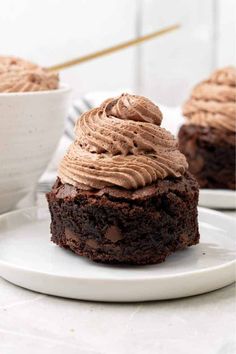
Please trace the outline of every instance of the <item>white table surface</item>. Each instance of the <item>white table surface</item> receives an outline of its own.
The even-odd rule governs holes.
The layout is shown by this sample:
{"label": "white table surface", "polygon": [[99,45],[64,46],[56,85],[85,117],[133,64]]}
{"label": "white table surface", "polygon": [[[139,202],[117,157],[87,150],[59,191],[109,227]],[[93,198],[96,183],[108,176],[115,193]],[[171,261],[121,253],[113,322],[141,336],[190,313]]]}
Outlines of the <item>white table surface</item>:
{"label": "white table surface", "polygon": [[[15,286],[0,278],[0,354],[93,354],[97,353],[108,354],[173,354],[236,354],[236,318],[235,285],[231,285],[223,289],[199,296],[175,300],[144,303],[122,304],[100,303],[71,300],[53,297],[32,292]],[[227,212],[227,214],[236,217],[236,212]]]}

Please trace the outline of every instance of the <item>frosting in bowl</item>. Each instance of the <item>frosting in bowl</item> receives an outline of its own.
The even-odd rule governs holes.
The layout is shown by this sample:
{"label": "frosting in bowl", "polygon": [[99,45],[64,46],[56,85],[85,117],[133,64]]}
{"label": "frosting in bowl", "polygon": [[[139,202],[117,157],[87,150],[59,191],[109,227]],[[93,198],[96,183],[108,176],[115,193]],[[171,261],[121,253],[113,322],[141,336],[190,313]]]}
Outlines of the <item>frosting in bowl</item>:
{"label": "frosting in bowl", "polygon": [[184,174],[188,166],[185,157],[178,149],[177,142],[171,133],[160,127],[162,115],[158,107],[149,100],[141,96],[123,94],[119,97],[109,99],[102,103],[100,107],[91,110],[83,114],[77,122],[75,129],[76,138],[69,148],[60,165],[58,174],[63,183],[68,183],[83,189],[100,189],[110,186],[118,186],[127,189],[135,189],[143,187],[168,176],[179,177]]}
{"label": "frosting in bowl", "polygon": [[236,68],[232,67],[227,67],[216,71],[211,75],[209,79],[198,84],[193,90],[190,99],[183,105],[183,114],[186,116],[188,124],[194,124],[204,126],[210,126],[219,129],[223,129],[234,132],[236,131]]}
{"label": "frosting in bowl", "polygon": [[23,92],[38,91],[53,90],[58,88],[59,84],[59,78],[57,73],[48,72],[46,69],[44,69],[37,65],[25,60],[18,58],[12,57],[0,56],[0,93]]}

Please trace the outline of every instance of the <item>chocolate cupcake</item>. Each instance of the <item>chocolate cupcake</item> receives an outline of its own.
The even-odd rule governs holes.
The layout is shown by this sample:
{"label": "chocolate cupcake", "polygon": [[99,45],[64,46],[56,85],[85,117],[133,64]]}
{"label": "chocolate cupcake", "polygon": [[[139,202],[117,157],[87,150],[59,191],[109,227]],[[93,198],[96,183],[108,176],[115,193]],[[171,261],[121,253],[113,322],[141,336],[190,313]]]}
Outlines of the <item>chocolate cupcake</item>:
{"label": "chocolate cupcake", "polygon": [[59,168],[58,178],[47,197],[52,220],[51,225],[52,241],[58,245],[71,250],[77,254],[99,262],[133,264],[150,264],[163,262],[167,256],[176,251],[198,243],[199,239],[197,216],[198,186],[196,181],[187,170],[187,161],[178,149],[176,140],[168,131],[160,127],[162,115],[158,107],[144,97],[124,94],[118,98],[106,100],[102,105],[82,115],[75,128],[76,139],[63,159]]}
{"label": "chocolate cupcake", "polygon": [[201,188],[224,189],[229,189],[234,190],[236,185],[235,166],[235,152],[236,114],[236,68],[232,67],[229,67],[215,71],[208,80],[202,82],[193,89],[190,99],[183,105],[183,113],[186,118],[186,122],[180,129],[178,137],[180,150],[185,154],[189,164],[189,170],[196,178]]}

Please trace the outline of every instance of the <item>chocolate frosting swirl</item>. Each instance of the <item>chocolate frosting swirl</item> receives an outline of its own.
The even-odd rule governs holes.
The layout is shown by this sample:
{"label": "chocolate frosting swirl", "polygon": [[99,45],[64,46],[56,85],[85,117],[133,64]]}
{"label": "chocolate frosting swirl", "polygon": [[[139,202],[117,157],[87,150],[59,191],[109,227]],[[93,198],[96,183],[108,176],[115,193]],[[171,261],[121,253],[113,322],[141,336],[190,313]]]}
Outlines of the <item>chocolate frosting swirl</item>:
{"label": "chocolate frosting swirl", "polygon": [[234,132],[236,131],[236,68],[232,67],[227,67],[216,71],[211,75],[209,79],[200,83],[193,90],[190,99],[183,105],[183,113],[187,118],[187,124],[194,124],[204,126],[210,126],[218,129],[222,129]]}
{"label": "chocolate frosting swirl", "polygon": [[83,114],[77,122],[75,129],[76,140],[70,147],[62,161],[59,168],[59,176],[63,183],[68,183],[83,189],[101,189],[108,186],[118,186],[127,189],[136,189],[152,183],[158,179],[163,179],[168,176],[180,177],[187,170],[187,163],[185,157],[179,152],[176,141],[170,133],[160,126],[162,119],[162,115],[158,107],[144,97],[126,94],[122,94],[119,98],[109,99],[102,103],[100,107],[91,110]]}
{"label": "chocolate frosting swirl", "polygon": [[49,72],[42,68],[32,63],[19,58],[9,57],[0,56],[0,93],[21,92],[38,91],[53,90],[58,88],[59,84],[59,79],[58,74]]}

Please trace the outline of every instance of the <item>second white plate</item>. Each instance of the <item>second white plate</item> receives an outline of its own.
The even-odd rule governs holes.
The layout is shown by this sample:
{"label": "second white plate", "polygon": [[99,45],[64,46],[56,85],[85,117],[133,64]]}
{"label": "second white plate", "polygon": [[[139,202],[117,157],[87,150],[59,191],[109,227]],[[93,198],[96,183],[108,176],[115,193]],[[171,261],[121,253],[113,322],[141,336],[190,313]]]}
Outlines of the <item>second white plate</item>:
{"label": "second white plate", "polygon": [[204,189],[200,189],[199,200],[199,205],[205,207],[219,209],[236,209],[236,191],[228,190],[222,190]]}
{"label": "second white plate", "polygon": [[15,284],[35,291],[53,295],[77,299],[101,301],[143,301],[175,298],[199,294],[223,287],[235,281],[235,239],[234,239],[236,224],[234,219],[206,209],[199,209],[199,216],[201,239],[200,244],[178,252],[167,258],[166,262],[157,265],[133,267],[123,266],[113,266],[94,263],[82,257],[76,256],[72,252],[62,249],[50,242],[49,224],[50,224],[49,212],[45,209],[30,208],[25,210],[21,210],[0,216],[0,276]]}

